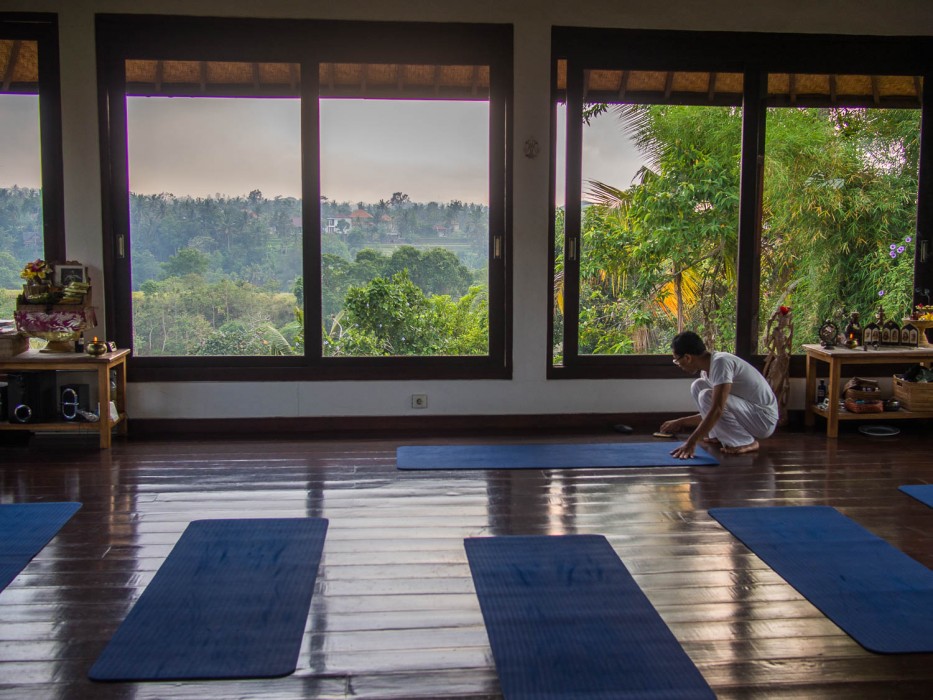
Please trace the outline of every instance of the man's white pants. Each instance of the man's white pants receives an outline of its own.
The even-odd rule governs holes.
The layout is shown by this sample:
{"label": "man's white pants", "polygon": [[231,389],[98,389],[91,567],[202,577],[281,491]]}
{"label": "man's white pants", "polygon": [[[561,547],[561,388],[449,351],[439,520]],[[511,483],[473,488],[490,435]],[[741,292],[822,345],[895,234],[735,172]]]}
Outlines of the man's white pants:
{"label": "man's white pants", "polygon": [[[776,427],[776,419],[765,409],[744,399],[730,393],[727,398],[725,408],[719,420],[709,433],[708,437],[718,439],[724,446],[737,447],[750,444],[757,438],[765,438],[771,435]],[[695,380],[691,387],[691,393],[703,418],[710,412],[713,404],[713,388],[708,379],[702,377]]]}

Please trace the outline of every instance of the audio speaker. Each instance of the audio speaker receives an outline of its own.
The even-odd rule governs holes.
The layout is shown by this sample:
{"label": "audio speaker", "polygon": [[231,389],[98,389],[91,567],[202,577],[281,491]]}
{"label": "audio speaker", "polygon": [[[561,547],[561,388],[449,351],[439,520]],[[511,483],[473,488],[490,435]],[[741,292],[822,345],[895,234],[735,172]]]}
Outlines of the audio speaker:
{"label": "audio speaker", "polygon": [[27,372],[9,374],[7,390],[7,414],[10,422],[23,423],[38,423],[56,421],[58,414],[58,399],[56,387],[56,374],[52,372]]}
{"label": "audio speaker", "polygon": [[59,412],[62,419],[66,421],[73,421],[78,419],[78,410],[82,410],[87,411],[89,407],[89,384],[67,384],[59,387]]}

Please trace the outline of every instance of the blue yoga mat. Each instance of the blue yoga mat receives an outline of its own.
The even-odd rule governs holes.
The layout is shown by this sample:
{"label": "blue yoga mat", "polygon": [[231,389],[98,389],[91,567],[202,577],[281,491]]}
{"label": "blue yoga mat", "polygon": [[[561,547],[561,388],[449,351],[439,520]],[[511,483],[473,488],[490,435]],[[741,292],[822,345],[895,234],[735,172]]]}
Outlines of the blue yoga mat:
{"label": "blue yoga mat", "polygon": [[544,444],[456,445],[406,446],[397,448],[397,468],[401,470],[490,469],[545,469],[676,466],[717,465],[718,461],[699,447],[693,459],[682,460],[672,457],[670,452],[676,445],[671,442],[647,443]]}
{"label": "blue yoga mat", "polygon": [[898,489],[920,501],[933,509],[933,485],[905,485],[898,488]]}
{"label": "blue yoga mat", "polygon": [[716,698],[711,689],[622,563],[605,537],[597,535],[515,536],[465,539],[465,547],[504,697],[510,700],[652,698],[677,699]]}
{"label": "blue yoga mat", "polygon": [[295,671],[327,528],[327,519],[297,518],[293,519],[244,519],[195,521],[190,524],[88,674],[92,680],[122,681],[280,677]]}
{"label": "blue yoga mat", "polygon": [[709,513],[829,618],[868,650],[881,653],[933,652],[933,571],[904,554],[831,507],[821,506],[730,508],[711,509]]}
{"label": "blue yoga mat", "polygon": [[81,507],[82,503],[72,502],[51,502],[47,503],[25,503],[0,505],[0,591],[10,584],[23,569],[43,548]]}

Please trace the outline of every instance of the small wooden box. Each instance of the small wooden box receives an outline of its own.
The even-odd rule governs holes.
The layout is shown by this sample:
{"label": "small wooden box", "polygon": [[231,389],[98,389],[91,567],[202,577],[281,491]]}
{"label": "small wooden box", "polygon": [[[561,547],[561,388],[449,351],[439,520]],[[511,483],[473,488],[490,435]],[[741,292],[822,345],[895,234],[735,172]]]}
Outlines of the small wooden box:
{"label": "small wooden box", "polygon": [[912,411],[933,411],[933,383],[928,383],[908,382],[895,375],[893,379],[893,384],[894,396],[900,403],[903,408]]}
{"label": "small wooden box", "polygon": [[0,359],[10,358],[25,352],[29,347],[29,341],[27,336],[21,333],[8,333],[0,334]]}

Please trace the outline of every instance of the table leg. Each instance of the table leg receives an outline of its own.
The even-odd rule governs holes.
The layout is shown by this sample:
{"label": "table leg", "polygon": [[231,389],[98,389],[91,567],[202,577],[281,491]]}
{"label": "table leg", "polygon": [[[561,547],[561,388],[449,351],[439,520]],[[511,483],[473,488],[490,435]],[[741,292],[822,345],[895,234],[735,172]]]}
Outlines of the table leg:
{"label": "table leg", "polygon": [[122,435],[128,434],[128,422],[126,418],[126,362],[124,361],[115,368],[117,381],[117,393],[116,400],[119,412],[122,414],[123,419],[117,427],[117,432]]}
{"label": "table leg", "polygon": [[816,360],[807,353],[806,360],[806,372],[805,405],[805,426],[812,427],[815,423],[815,415],[813,409],[813,403],[816,391]]}
{"label": "table leg", "polygon": [[98,368],[98,386],[99,408],[99,418],[98,425],[100,433],[100,449],[108,449],[111,447],[111,432],[112,428],[110,418],[110,392],[109,369],[107,364],[101,364]]}
{"label": "table leg", "polygon": [[828,389],[829,407],[827,426],[827,437],[838,438],[839,411],[839,400],[841,393],[841,363],[837,358],[832,358],[829,363],[830,367],[830,372]]}

